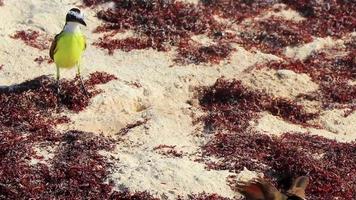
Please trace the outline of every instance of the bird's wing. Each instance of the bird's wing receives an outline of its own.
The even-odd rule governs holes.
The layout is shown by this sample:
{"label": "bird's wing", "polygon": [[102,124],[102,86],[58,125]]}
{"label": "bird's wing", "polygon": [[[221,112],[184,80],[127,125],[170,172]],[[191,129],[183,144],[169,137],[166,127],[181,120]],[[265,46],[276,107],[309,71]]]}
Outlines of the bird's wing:
{"label": "bird's wing", "polygon": [[309,178],[305,176],[301,176],[299,177],[293,181],[293,183],[289,190],[286,192],[289,194],[297,196],[303,199],[305,199],[305,190],[307,186],[309,183]]}
{"label": "bird's wing", "polygon": [[54,54],[55,54],[57,50],[56,48],[58,39],[59,39],[61,34],[63,33],[61,32],[55,36],[54,40],[53,40],[51,45],[49,54],[51,59],[54,59]]}
{"label": "bird's wing", "polygon": [[83,49],[84,51],[87,47],[87,44],[85,36],[83,36],[84,44],[84,49]]}
{"label": "bird's wing", "polygon": [[246,197],[247,200],[280,200],[284,199],[284,197],[273,185],[266,181],[260,178],[256,178],[248,182],[238,182],[237,186],[237,190]]}
{"label": "bird's wing", "polygon": [[281,200],[283,199],[283,195],[277,190],[277,188],[270,183],[263,179],[259,178],[257,179],[255,179],[254,182],[256,184],[260,187],[263,193],[266,200]]}
{"label": "bird's wing", "polygon": [[264,195],[263,192],[259,186],[251,181],[247,182],[238,182],[237,187],[238,188],[236,188],[238,192],[245,196],[247,200],[253,200],[264,199]]}

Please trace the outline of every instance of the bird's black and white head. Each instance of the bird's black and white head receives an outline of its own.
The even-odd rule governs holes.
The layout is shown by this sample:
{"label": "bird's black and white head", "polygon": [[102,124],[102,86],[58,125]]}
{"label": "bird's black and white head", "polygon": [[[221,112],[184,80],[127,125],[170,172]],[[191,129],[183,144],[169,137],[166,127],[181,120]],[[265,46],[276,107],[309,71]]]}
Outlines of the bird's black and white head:
{"label": "bird's black and white head", "polygon": [[84,16],[82,12],[77,8],[73,8],[71,9],[70,9],[66,16],[66,24],[71,23],[78,23],[82,25],[86,26],[86,24],[84,20]]}

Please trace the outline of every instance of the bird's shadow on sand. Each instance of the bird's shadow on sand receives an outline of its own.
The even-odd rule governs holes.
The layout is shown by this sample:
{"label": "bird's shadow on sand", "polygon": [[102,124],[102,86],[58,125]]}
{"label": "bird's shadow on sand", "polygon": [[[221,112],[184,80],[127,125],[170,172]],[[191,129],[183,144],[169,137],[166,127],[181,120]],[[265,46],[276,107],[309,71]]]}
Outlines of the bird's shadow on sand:
{"label": "bird's shadow on sand", "polygon": [[54,90],[55,88],[55,82],[54,78],[53,78],[48,75],[43,75],[30,80],[28,80],[18,84],[15,84],[7,86],[0,86],[0,94],[4,94],[17,93],[17,94],[25,92],[31,90],[35,90],[40,88],[43,87],[44,83],[50,84],[49,85],[51,88],[52,86]]}

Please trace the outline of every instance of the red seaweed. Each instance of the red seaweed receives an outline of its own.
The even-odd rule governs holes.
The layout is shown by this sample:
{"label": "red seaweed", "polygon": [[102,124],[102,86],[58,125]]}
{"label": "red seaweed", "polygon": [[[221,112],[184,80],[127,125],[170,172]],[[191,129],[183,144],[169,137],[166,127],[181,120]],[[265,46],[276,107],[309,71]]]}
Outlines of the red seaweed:
{"label": "red seaweed", "polygon": [[[110,34],[105,35],[96,42],[94,44],[109,51],[109,54],[113,54],[114,50],[119,49],[126,51],[130,51],[134,49],[143,49],[152,48],[159,51],[166,51],[170,50],[172,46],[178,47],[178,56],[176,60],[182,63],[192,63],[197,64],[201,62],[211,62],[216,63],[223,59],[228,57],[232,51],[231,47],[225,43],[217,41],[218,45],[207,47],[199,47],[195,48],[188,45],[184,41],[189,40],[192,35],[205,34],[213,36],[215,32],[220,32],[225,25],[219,24],[209,13],[205,12],[203,7],[199,7],[192,4],[187,4],[177,1],[172,1],[156,0],[152,1],[124,0],[115,1],[115,8],[99,11],[98,17],[106,22],[103,25],[97,28],[96,32],[110,32]],[[113,39],[115,33],[131,29],[141,38]],[[102,1],[95,2],[91,1],[88,2],[84,1],[87,6],[91,6],[97,3],[100,4]]]}
{"label": "red seaweed", "polygon": [[113,39],[109,36],[104,36],[103,38],[99,38],[99,41],[95,42],[94,45],[96,45],[100,47],[108,50],[109,54],[113,54],[116,49],[120,49],[126,52],[133,51],[131,50],[138,49],[146,49],[152,46],[152,41],[147,40],[139,38],[128,38],[120,40],[118,39]]}
{"label": "red seaweed", "polygon": [[270,0],[272,1],[258,0],[253,0],[255,1],[247,0],[201,0],[202,4],[205,8],[204,12],[205,11],[210,13],[216,15],[223,17],[223,18],[232,19],[234,23],[239,23],[244,19],[253,17],[259,14],[263,11],[266,10],[272,6],[276,3],[278,3],[278,1]]}
{"label": "red seaweed", "polygon": [[[97,151],[101,150],[111,150],[113,142],[108,139],[91,133],[75,131],[70,131],[63,133],[55,131],[54,126],[61,123],[65,123],[69,121],[68,117],[55,114],[57,99],[54,80],[46,76],[42,76],[16,85],[0,87],[0,175],[0,199],[28,199],[32,198],[51,199],[61,198],[66,199],[77,199],[85,197],[97,199],[108,199],[111,193],[111,185],[104,183],[109,165]],[[32,158],[41,159],[34,150],[34,145],[57,147],[54,153],[54,157],[45,164],[41,162],[36,164],[31,164]],[[61,80],[63,84],[61,89],[71,95],[83,96],[83,94],[76,94],[80,87],[74,80]],[[103,78],[101,72],[95,72],[86,85],[93,95],[94,85],[107,82],[108,78]],[[62,101],[63,105],[71,109],[83,108],[88,105],[79,100],[71,102]]]}
{"label": "red seaweed", "polygon": [[[321,137],[298,133],[286,133],[279,137],[253,132],[248,129],[250,121],[256,118],[259,111],[267,111],[274,115],[279,116],[290,122],[304,124],[318,115],[306,113],[301,106],[287,100],[278,98],[272,98],[261,92],[251,91],[242,86],[240,82],[235,80],[227,81],[219,78],[213,86],[199,89],[199,98],[201,107],[207,114],[201,118],[205,125],[207,134],[213,134],[210,141],[203,146],[203,159],[209,169],[222,170],[228,170],[239,173],[245,167],[249,169],[264,173],[267,179],[272,180],[282,190],[287,189],[290,179],[302,175],[308,175],[311,179],[311,183],[307,190],[307,197],[311,199],[329,200],[337,198],[344,199],[352,199],[355,190],[353,186],[356,181],[356,164],[355,160],[356,152],[356,142],[343,143]],[[206,158],[211,156],[219,158],[219,161],[210,161]]]}
{"label": "red seaweed", "polygon": [[[356,24],[355,4],[344,0],[321,2],[315,0],[311,1],[279,0],[273,1],[219,0],[203,0],[197,5],[184,3],[177,1],[169,1],[157,0],[151,1],[129,0],[114,0],[115,7],[99,11],[97,17],[105,21],[103,25],[97,28],[97,32],[121,32],[125,30],[133,30],[141,38],[129,38],[121,40],[111,38],[116,34],[110,34],[101,38],[94,44],[102,48],[108,49],[111,55],[117,48],[128,52],[134,49],[144,49],[151,48],[161,51],[170,50],[172,46],[178,47],[178,57],[174,60],[181,63],[191,63],[198,64],[202,62],[211,62],[216,63],[220,60],[229,57],[232,51],[226,44],[237,43],[248,49],[256,48],[267,53],[281,54],[286,46],[295,46],[312,41],[313,36],[325,37],[330,36],[341,37],[355,30]],[[250,24],[240,23],[245,19],[254,17],[263,12],[270,10],[276,3],[284,3],[301,13],[307,20],[296,22],[274,17],[266,19],[253,20]],[[225,35],[232,24],[242,25],[242,32],[236,37],[231,38],[227,41],[217,40],[216,46],[206,47],[189,46],[187,42],[193,35],[206,34],[213,39],[218,35]],[[93,6],[109,1],[105,0],[84,0],[84,5]],[[214,15],[230,20],[230,24],[222,24],[215,19]]]}
{"label": "red seaweed", "polygon": [[297,46],[302,44],[307,43],[312,41],[312,35],[308,34],[305,30],[299,27],[297,23],[285,20],[278,18],[269,18],[267,19],[258,21],[254,21],[250,24],[244,25],[243,31],[239,34],[240,41],[237,42],[247,49],[256,48],[266,53],[281,54],[283,53],[285,47],[290,46]]}
{"label": "red seaweed", "polygon": [[44,50],[49,48],[49,43],[48,39],[44,38],[39,32],[34,30],[29,29],[27,30],[18,31],[13,35],[10,37],[14,39],[19,39],[23,41],[24,41],[25,44],[34,48],[36,48],[40,50]]}
{"label": "red seaweed", "polygon": [[306,112],[301,105],[286,99],[280,98],[273,98],[262,92],[252,91],[242,85],[240,81],[237,80],[227,81],[223,79],[218,79],[214,85],[210,87],[199,88],[199,98],[201,106],[207,113],[207,115],[203,117],[207,130],[210,130],[216,128],[222,128],[235,131],[244,131],[249,125],[250,120],[257,117],[258,112],[267,111],[273,114],[293,123],[300,124],[307,126],[311,126],[308,121],[317,117],[317,114],[309,113]]}
{"label": "red seaweed", "polygon": [[324,1],[312,0],[308,1],[300,0],[282,0],[282,2],[288,5],[292,8],[296,10],[303,16],[308,19],[302,22],[301,23],[301,28],[315,36],[322,37],[331,36],[340,37],[348,33],[355,31],[356,23],[356,5],[354,1],[342,0],[332,0]]}
{"label": "red seaweed", "polygon": [[239,172],[245,167],[251,170],[260,171],[280,184],[279,187],[286,188],[285,179],[302,175],[307,175],[311,177],[311,183],[307,190],[307,196],[312,199],[333,199],[337,197],[344,199],[351,199],[355,191],[352,185],[356,181],[355,177],[356,173],[354,160],[356,143],[340,143],[320,137],[303,134],[284,134],[279,138],[257,133],[243,132],[223,133],[217,132],[215,136],[208,144],[203,147],[205,156],[214,156],[220,158],[221,161],[207,164],[210,168],[228,170]]}

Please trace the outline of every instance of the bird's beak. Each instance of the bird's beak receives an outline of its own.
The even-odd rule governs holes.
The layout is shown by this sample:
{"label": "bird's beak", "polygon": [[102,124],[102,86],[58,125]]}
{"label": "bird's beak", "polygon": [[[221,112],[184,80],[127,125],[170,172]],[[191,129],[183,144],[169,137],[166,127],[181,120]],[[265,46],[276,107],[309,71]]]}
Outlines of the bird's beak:
{"label": "bird's beak", "polygon": [[83,25],[86,26],[87,26],[86,22],[81,18],[77,20],[79,21],[78,22]]}

